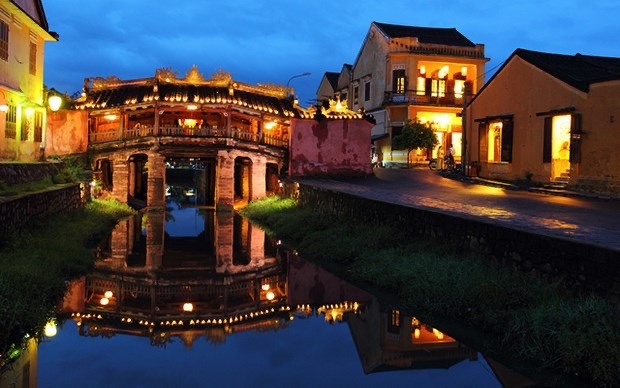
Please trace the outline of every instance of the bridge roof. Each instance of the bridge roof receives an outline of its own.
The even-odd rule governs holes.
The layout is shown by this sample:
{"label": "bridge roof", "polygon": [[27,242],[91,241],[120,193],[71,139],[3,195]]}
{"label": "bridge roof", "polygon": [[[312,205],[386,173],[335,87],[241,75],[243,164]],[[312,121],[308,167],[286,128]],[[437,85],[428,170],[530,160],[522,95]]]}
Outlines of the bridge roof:
{"label": "bridge roof", "polygon": [[[216,72],[210,80],[205,80],[194,66],[184,78],[177,78],[175,73],[168,69],[157,69],[155,77],[131,80],[121,80],[116,77],[100,78],[86,78],[84,87],[85,95],[74,102],[75,109],[96,110],[144,108],[158,106],[184,106],[195,105],[220,109],[230,108],[254,111],[258,113],[291,118],[313,118],[316,110],[303,108],[296,104],[292,95],[292,89],[287,87],[267,84],[250,85],[232,80],[231,74],[224,72]],[[345,118],[356,119],[362,116],[351,112],[330,114],[326,118],[339,119]]]}

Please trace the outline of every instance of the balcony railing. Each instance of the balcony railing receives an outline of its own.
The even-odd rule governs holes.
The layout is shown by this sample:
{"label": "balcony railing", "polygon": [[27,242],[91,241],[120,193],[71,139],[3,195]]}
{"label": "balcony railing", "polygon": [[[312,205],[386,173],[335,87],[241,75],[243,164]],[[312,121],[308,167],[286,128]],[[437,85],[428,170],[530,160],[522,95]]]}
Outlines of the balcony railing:
{"label": "balcony railing", "polygon": [[436,93],[428,94],[423,91],[413,90],[408,90],[402,93],[397,93],[389,91],[385,91],[385,97],[384,101],[385,105],[430,105],[456,107],[463,107],[464,103],[464,95],[461,93],[458,94],[445,92],[446,93]]}
{"label": "balcony railing", "polygon": [[212,127],[206,128],[191,128],[175,126],[160,126],[158,132],[154,126],[143,125],[138,128],[127,128],[93,132],[89,133],[89,144],[127,140],[150,137],[154,136],[159,137],[165,136],[172,137],[195,138],[229,138],[241,141],[267,145],[282,148],[288,148],[288,140],[284,137],[265,134],[260,134],[233,127],[231,128]]}

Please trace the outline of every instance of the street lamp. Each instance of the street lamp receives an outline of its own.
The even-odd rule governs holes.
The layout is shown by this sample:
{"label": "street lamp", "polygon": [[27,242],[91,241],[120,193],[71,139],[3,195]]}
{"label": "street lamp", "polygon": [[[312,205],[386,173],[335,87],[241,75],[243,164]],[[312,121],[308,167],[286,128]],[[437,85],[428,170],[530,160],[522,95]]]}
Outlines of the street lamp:
{"label": "street lamp", "polygon": [[295,75],[289,78],[286,84],[287,96],[288,97],[290,96],[289,85],[292,79],[299,78],[299,77],[308,76],[312,74],[309,72],[305,72],[297,75]]}
{"label": "street lamp", "polygon": [[49,108],[53,111],[51,112],[55,112],[59,110],[63,102],[63,100],[60,94],[53,88],[48,91],[48,102]]}

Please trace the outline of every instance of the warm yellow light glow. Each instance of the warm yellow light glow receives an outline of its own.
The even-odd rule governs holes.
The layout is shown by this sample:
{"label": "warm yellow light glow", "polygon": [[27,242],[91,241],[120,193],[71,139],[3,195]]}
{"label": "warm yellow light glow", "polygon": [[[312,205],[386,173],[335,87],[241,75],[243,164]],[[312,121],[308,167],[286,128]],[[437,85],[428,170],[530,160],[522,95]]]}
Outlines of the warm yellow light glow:
{"label": "warm yellow light glow", "polygon": [[196,105],[188,105],[187,108],[189,110],[197,110],[198,108],[198,106]]}
{"label": "warm yellow light glow", "polygon": [[276,125],[277,124],[273,121],[271,121],[266,123],[265,123],[264,127],[266,130],[270,130],[273,129]]}
{"label": "warm yellow light glow", "polygon": [[467,72],[468,70],[466,66],[463,66],[461,69],[461,75],[465,77],[467,76]]}
{"label": "warm yellow light glow", "polygon": [[62,98],[57,95],[53,95],[49,97],[48,102],[50,109],[54,112],[58,111],[60,108],[62,104]]}
{"label": "warm yellow light glow", "polygon": [[421,65],[419,69],[419,71],[421,75],[425,75],[426,71],[426,67],[423,65]]}
{"label": "warm yellow light glow", "polygon": [[193,304],[188,302],[189,303],[184,303],[183,307],[183,311],[188,312],[192,312],[193,310]]}
{"label": "warm yellow light glow", "polygon": [[108,114],[104,116],[104,118],[110,121],[116,120],[117,119],[117,115],[113,114]]}
{"label": "warm yellow light glow", "polygon": [[112,298],[113,294],[113,292],[108,290],[108,292],[107,290],[104,294],[105,298]]}
{"label": "warm yellow light glow", "polygon": [[109,299],[105,297],[103,298],[101,298],[100,303],[101,305],[105,306],[109,304]]}
{"label": "warm yellow light glow", "polygon": [[261,286],[262,290],[266,291],[270,289],[270,285],[268,284],[264,284]]}
{"label": "warm yellow light glow", "polygon": [[268,300],[273,300],[275,298],[275,294],[274,293],[270,291],[270,293],[269,291],[266,295]]}
{"label": "warm yellow light glow", "polygon": [[35,111],[34,108],[30,107],[29,107],[25,109],[26,116],[30,117],[33,116]]}
{"label": "warm yellow light glow", "polygon": [[57,333],[57,328],[55,322],[52,320],[51,320],[47,322],[44,328],[44,335],[47,337],[52,337],[56,335]]}
{"label": "warm yellow light glow", "polygon": [[420,329],[416,328],[414,331],[414,338],[419,339],[420,337]]}

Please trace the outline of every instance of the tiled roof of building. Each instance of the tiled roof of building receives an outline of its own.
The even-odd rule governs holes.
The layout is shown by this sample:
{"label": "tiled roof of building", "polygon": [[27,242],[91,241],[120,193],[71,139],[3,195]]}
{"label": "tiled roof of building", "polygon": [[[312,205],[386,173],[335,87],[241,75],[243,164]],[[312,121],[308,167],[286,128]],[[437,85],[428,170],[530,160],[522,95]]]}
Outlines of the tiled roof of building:
{"label": "tiled roof of building", "polygon": [[517,56],[564,82],[582,91],[587,92],[591,84],[613,80],[620,80],[620,58],[583,55],[581,54],[571,55],[555,54],[528,50],[519,48],[514,52],[512,56]]}
{"label": "tiled roof of building", "polygon": [[338,88],[338,81],[340,74],[341,73],[333,72],[326,72],[325,75],[326,78],[333,90],[337,90]]}
{"label": "tiled roof of building", "polygon": [[444,28],[422,27],[398,25],[375,22],[372,22],[388,36],[392,38],[415,37],[421,43],[469,47],[475,47],[476,45],[459,32],[458,32],[456,28]]}

